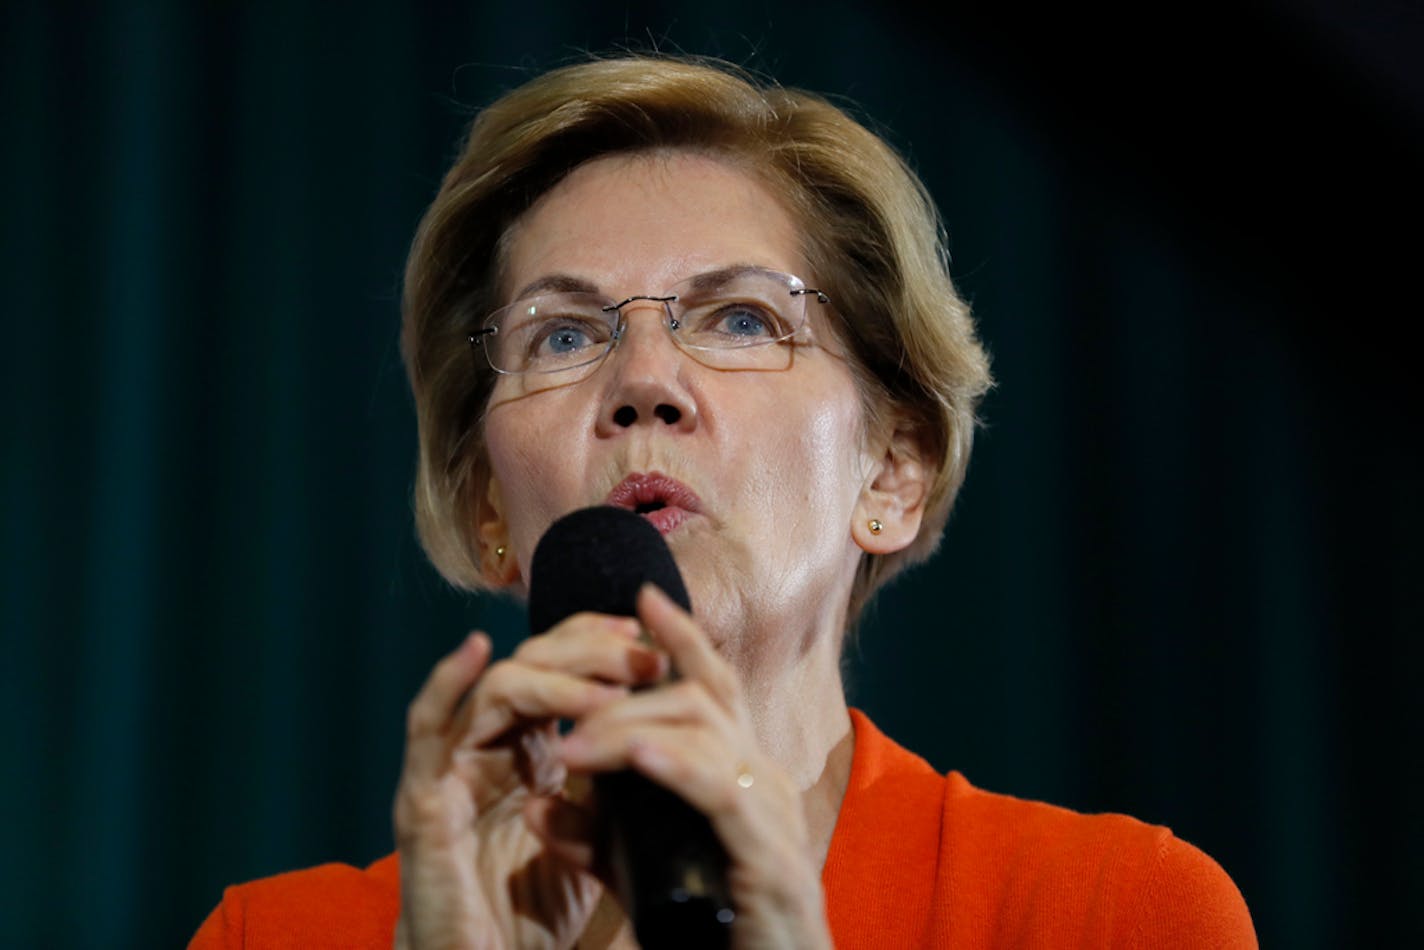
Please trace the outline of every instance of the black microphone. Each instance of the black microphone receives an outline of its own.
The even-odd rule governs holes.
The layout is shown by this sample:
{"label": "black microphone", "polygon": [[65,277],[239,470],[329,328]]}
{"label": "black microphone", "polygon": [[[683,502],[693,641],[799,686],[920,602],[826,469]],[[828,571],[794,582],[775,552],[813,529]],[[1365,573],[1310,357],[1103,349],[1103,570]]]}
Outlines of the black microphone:
{"label": "black microphone", "polygon": [[[611,868],[616,888],[642,947],[725,948],[730,945],[730,925],[736,916],[727,886],[727,854],[707,818],[675,794],[633,770],[596,775],[594,782],[599,819],[597,847]],[[538,542],[531,565],[528,608],[531,635],[540,634],[572,614],[583,611],[635,617],[636,594],[644,582],[653,582],[686,610],[691,610],[690,598],[668,546],[652,523],[632,511],[606,506],[578,510],[558,519]]]}

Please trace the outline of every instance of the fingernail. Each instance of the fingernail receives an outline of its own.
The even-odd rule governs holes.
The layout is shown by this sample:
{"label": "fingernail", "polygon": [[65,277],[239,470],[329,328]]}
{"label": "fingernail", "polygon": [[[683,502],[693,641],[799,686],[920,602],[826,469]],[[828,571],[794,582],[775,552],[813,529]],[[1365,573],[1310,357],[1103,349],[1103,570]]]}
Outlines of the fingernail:
{"label": "fingernail", "polygon": [[632,656],[632,665],[634,674],[641,680],[657,680],[665,676],[669,665],[669,661],[665,653],[653,650],[642,650]]}

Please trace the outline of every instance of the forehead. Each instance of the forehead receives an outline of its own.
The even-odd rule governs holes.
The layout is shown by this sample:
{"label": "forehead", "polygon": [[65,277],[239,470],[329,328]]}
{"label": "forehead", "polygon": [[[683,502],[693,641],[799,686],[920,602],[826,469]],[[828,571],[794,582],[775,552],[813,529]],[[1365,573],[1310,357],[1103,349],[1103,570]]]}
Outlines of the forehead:
{"label": "forehead", "polygon": [[513,290],[550,275],[568,275],[615,297],[654,292],[693,275],[733,264],[750,264],[797,275],[814,286],[801,251],[800,232],[784,202],[759,178],[728,159],[688,151],[664,150],[598,158],[580,166],[544,195],[512,226],[504,241],[502,289],[507,300]]}

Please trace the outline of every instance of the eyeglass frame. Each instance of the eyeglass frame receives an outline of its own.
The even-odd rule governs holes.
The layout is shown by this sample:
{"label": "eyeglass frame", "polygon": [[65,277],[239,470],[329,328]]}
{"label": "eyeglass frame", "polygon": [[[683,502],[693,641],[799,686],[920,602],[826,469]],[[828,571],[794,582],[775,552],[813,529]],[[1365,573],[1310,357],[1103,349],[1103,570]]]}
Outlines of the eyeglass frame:
{"label": "eyeglass frame", "polygon": [[[651,295],[641,294],[630,296],[621,301],[600,307],[602,312],[620,314],[607,344],[600,352],[583,362],[546,369],[506,370],[496,366],[485,343],[486,339],[498,334],[499,326],[483,326],[467,334],[466,339],[472,350],[477,346],[484,351],[486,365],[496,374],[514,376],[544,375],[580,369],[601,362],[619,345],[627,328],[627,320],[621,311],[624,307],[637,301],[661,302],[665,315],[664,325],[677,348],[713,352],[725,350],[750,349],[779,343],[792,338],[806,325],[806,319],[810,315],[804,313],[802,322],[782,336],[737,347],[707,347],[683,342],[675,335],[680,326],[677,318],[672,312],[671,304],[679,300],[679,295]],[[763,268],[745,269],[789,279],[802,286],[789,289],[788,294],[794,298],[814,294],[818,303],[824,306],[830,303],[830,297],[819,289],[806,287],[803,280],[795,275]],[[524,301],[516,300],[490,312],[485,318],[485,322]],[[696,274],[677,282],[679,286],[705,275]],[[587,296],[599,296],[596,292],[580,291],[565,291],[565,293],[581,293]],[[527,300],[536,300],[545,295],[538,295]]]}

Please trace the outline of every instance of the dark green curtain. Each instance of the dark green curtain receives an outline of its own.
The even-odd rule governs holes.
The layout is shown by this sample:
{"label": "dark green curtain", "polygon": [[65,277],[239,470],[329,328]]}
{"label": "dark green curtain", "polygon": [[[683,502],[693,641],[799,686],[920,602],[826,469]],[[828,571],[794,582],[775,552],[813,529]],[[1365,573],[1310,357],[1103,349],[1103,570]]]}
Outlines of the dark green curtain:
{"label": "dark green curtain", "polygon": [[[0,13],[4,460],[0,533],[4,781],[3,933],[11,946],[172,946],[185,940],[229,883],[331,860],[366,863],[387,852],[404,708],[435,658],[477,625],[508,652],[524,629],[518,606],[453,594],[423,561],[410,522],[414,429],[397,348],[399,278],[408,241],[473,108],[550,63],[617,45],[719,54],[854,103],[912,158],[946,214],[958,281],[974,303],[999,376],[960,506],[937,560],[894,586],[872,609],[852,658],[851,698],[905,745],[991,789],[1164,823],[1217,858],[1240,885],[1267,946],[1379,945],[1424,936],[1412,905],[1422,891],[1421,765],[1418,357],[1406,341],[1417,320],[1418,220],[1408,187],[1420,167],[1421,97],[1354,64],[1334,35],[1275,7],[1194,8],[1190,20],[1035,19],[838,4],[594,4],[10,3]],[[1406,32],[1419,20],[1385,4]]]}

